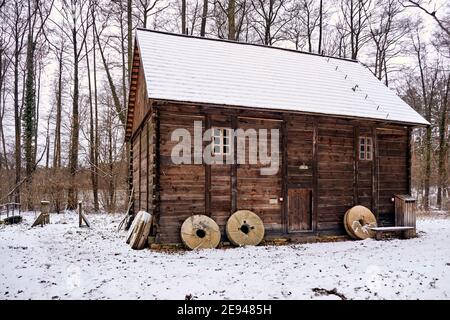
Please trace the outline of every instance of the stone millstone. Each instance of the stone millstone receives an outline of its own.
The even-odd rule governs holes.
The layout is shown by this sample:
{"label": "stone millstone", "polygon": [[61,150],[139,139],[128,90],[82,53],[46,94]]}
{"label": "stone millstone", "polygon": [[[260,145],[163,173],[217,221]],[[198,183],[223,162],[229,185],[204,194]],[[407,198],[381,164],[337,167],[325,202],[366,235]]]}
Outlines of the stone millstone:
{"label": "stone millstone", "polygon": [[353,232],[347,225],[347,219],[348,213],[350,210],[351,209],[347,210],[344,216],[344,224],[343,222],[346,231],[349,236],[353,239],[357,239],[357,238]]}
{"label": "stone millstone", "polygon": [[203,215],[193,215],[184,221],[181,227],[181,238],[183,242],[186,247],[192,250],[196,249],[215,248],[217,247],[220,241],[221,236],[219,227],[216,222],[207,216]]}
{"label": "stone millstone", "polygon": [[264,225],[260,217],[251,211],[247,210],[240,210],[231,215],[227,222],[226,227],[226,231],[228,238],[233,244],[238,246],[253,245],[257,245],[261,242],[264,237]]}
{"label": "stone millstone", "polygon": [[133,229],[129,242],[132,249],[139,250],[144,248],[147,243],[148,237],[151,229],[152,223],[152,215],[147,212],[143,211],[140,215],[135,218],[137,222]]}
{"label": "stone millstone", "polygon": [[132,223],[128,231],[126,239],[126,243],[129,244],[135,228],[138,222],[141,218],[144,211],[139,211],[134,218]]}
{"label": "stone millstone", "polygon": [[346,214],[345,220],[346,230],[350,231],[349,234],[357,239],[363,240],[369,238],[373,238],[376,234],[370,229],[377,226],[377,222],[375,217],[371,211],[367,208],[363,206],[359,205],[350,209]]}

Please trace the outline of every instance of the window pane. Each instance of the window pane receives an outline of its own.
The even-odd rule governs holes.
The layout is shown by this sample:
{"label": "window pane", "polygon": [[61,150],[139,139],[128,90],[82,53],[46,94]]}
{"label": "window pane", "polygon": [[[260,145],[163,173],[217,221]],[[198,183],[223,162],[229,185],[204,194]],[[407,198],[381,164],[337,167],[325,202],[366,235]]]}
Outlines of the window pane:
{"label": "window pane", "polygon": [[223,144],[227,146],[229,145],[229,138],[228,137],[224,137]]}
{"label": "window pane", "polygon": [[217,128],[215,128],[214,131],[213,135],[216,137],[220,137],[220,132],[221,130]]}
{"label": "window pane", "polygon": [[365,152],[364,151],[360,151],[360,158],[361,160],[365,160]]}
{"label": "window pane", "polygon": [[214,154],[220,154],[221,153],[220,150],[220,146],[216,145],[215,147],[214,145]]}
{"label": "window pane", "polygon": [[230,130],[226,129],[223,129],[223,136],[226,137],[228,136],[228,131]]}
{"label": "window pane", "polygon": [[225,144],[224,149],[224,154],[228,154],[229,152],[229,146],[226,146]]}
{"label": "window pane", "polygon": [[220,137],[214,137],[214,145],[220,145]]}

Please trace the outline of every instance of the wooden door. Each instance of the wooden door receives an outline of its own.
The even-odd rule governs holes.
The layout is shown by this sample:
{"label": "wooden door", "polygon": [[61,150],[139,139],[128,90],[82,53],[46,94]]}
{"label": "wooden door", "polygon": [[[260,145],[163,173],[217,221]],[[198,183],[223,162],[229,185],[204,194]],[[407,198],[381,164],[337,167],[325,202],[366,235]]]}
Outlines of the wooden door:
{"label": "wooden door", "polygon": [[288,231],[291,232],[305,231],[312,230],[312,189],[306,188],[290,188],[288,191]]}

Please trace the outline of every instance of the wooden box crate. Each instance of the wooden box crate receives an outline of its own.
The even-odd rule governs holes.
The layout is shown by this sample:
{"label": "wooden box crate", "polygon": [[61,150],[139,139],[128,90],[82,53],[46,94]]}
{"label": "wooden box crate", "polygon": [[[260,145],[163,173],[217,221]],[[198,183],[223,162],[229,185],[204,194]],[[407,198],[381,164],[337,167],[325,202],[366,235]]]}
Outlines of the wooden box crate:
{"label": "wooden box crate", "polygon": [[404,237],[407,238],[415,237],[416,233],[416,199],[409,195],[395,195],[395,226],[403,226],[414,227],[414,230],[409,230],[404,232]]}

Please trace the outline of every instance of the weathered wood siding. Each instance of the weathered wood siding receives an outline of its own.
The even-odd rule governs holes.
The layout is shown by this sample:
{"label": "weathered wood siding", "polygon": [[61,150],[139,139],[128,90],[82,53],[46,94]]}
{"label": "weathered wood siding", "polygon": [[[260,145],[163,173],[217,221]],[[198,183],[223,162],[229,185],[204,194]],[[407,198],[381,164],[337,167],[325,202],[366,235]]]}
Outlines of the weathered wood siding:
{"label": "weathered wood siding", "polygon": [[154,142],[155,136],[155,119],[154,115],[149,115],[141,127],[136,133],[132,141],[132,178],[134,189],[133,195],[134,197],[134,212],[138,212],[140,210],[144,210],[151,213],[154,208],[154,189],[155,165],[154,161],[155,157],[155,146]]}
{"label": "weathered wood siding", "polygon": [[[276,112],[186,105],[161,102],[158,106],[159,114],[159,132],[155,126],[155,116],[146,117],[145,123],[139,125],[133,136],[133,183],[135,190],[135,210],[156,207],[152,200],[160,197],[156,206],[159,210],[158,225],[159,241],[165,243],[181,242],[179,233],[182,222],[192,214],[205,214],[211,216],[219,225],[225,240],[225,224],[230,214],[239,209],[249,209],[258,214],[264,221],[267,235],[303,231],[318,233],[322,232],[345,233],[342,222],[345,212],[355,204],[361,204],[372,209],[384,225],[393,223],[394,205],[391,199],[394,194],[408,194],[409,183],[408,158],[408,130],[400,125],[382,125],[375,122]],[[171,158],[172,149],[179,141],[171,141],[171,134],[176,129],[182,128],[188,130],[193,138],[194,121],[202,121],[202,131],[212,127],[251,129],[280,129],[280,168],[275,176],[263,176],[260,172],[261,165],[204,164],[199,153],[198,164],[173,164]],[[372,161],[359,160],[359,136],[372,136],[374,149]],[[191,148],[192,160],[195,161],[195,151],[192,140]],[[159,147],[158,162],[151,157]],[[156,180],[159,184],[159,193],[154,192]],[[159,162],[159,170],[154,168]],[[153,140],[158,134],[159,140]]]}
{"label": "weathered wood siding", "polygon": [[160,202],[159,206],[160,212],[159,225],[160,241],[170,243],[181,242],[179,233],[181,225],[186,218],[194,214],[205,214],[205,169],[203,164],[173,164],[171,157],[172,149],[179,142],[171,140],[172,132],[177,129],[183,129],[188,130],[192,138],[192,146],[191,150],[192,158],[193,159],[202,155],[195,155],[193,143],[194,133],[194,121],[200,121],[204,124],[204,116],[200,116],[192,114],[173,111],[168,108],[161,108],[160,113],[160,153],[159,157],[160,165],[159,179],[160,183]]}
{"label": "weathered wood siding", "polygon": [[[142,65],[140,65],[139,68],[138,80],[136,84],[136,88],[135,105],[133,109],[134,110],[133,119],[133,132],[136,132],[143,121],[146,115],[150,108],[147,97],[148,97],[145,79],[144,76],[144,71]],[[140,63],[135,61],[135,65]]]}
{"label": "weathered wood siding", "polygon": [[[207,197],[208,195],[210,198],[210,203],[209,214],[214,221],[215,219],[221,230],[222,238],[226,238],[225,231],[225,226],[231,211],[231,174],[232,166],[224,163],[225,164],[214,164],[210,166],[210,184]],[[215,115],[209,115],[209,127],[219,127],[230,128],[232,127],[231,118],[230,116]],[[206,188],[209,186],[206,182]]]}
{"label": "weathered wood siding", "polygon": [[357,158],[357,203],[373,210],[372,192],[373,178],[373,170],[375,169],[373,165],[373,161],[363,160],[359,160],[359,139],[362,136],[373,137],[373,132],[372,128],[368,127],[359,127],[359,137],[357,136],[355,142],[356,150],[355,155]]}
{"label": "weathered wood siding", "polygon": [[[283,160],[280,154],[278,154],[279,161],[277,174],[271,175],[262,175],[261,168],[268,167],[268,165],[261,165],[258,150],[256,150],[256,154],[251,153],[249,147],[249,139],[246,138],[245,148],[246,158],[245,164],[237,164],[237,210],[247,209],[252,211],[262,218],[267,232],[283,232],[282,215],[282,203],[278,200],[282,195],[282,176],[281,165]],[[271,130],[273,129],[281,131],[281,120],[266,119],[246,118],[240,117],[238,120],[238,128],[245,131],[251,129],[255,130],[259,143],[261,138],[260,129],[267,129],[267,139],[266,143],[269,156],[272,151],[270,147],[271,143]],[[250,155],[258,156],[258,164],[250,164],[249,159]]]}
{"label": "weathered wood siding", "polygon": [[343,218],[346,211],[353,205],[354,193],[353,185],[354,183],[354,127],[352,121],[321,117],[318,126],[318,230],[323,230],[336,229],[343,230]]}
{"label": "weathered wood siding", "polygon": [[378,160],[378,199],[378,211],[379,219],[382,225],[393,225],[395,220],[395,206],[393,200],[394,194],[408,194],[409,190],[408,173],[408,141],[409,137],[406,128],[398,126],[384,129],[378,128],[377,131]]}

